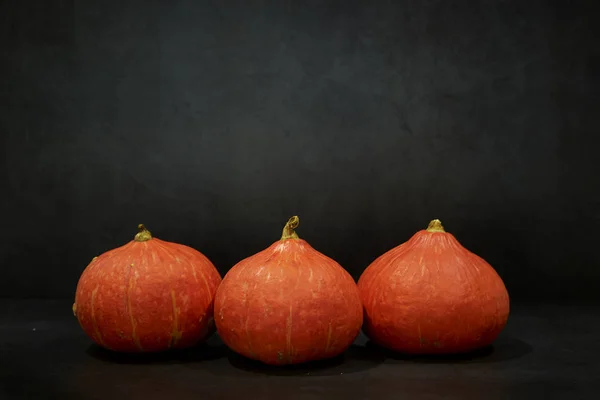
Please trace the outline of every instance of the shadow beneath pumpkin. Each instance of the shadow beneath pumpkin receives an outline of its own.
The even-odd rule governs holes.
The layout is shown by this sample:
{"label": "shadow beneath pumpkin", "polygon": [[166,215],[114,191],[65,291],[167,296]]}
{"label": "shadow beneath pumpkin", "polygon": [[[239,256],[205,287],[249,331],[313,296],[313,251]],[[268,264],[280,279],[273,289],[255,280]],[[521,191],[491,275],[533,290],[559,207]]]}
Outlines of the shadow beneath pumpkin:
{"label": "shadow beneath pumpkin", "polygon": [[86,352],[90,356],[100,361],[117,364],[175,364],[192,363],[215,360],[225,358],[227,354],[226,346],[222,344],[214,344],[210,342],[190,348],[151,353],[121,353],[108,350],[101,347],[95,344],[90,345]]}
{"label": "shadow beneath pumpkin", "polygon": [[392,363],[395,361],[404,362],[440,364],[479,363],[497,363],[520,358],[525,356],[533,351],[532,346],[522,340],[509,336],[502,336],[492,345],[467,353],[443,355],[412,355],[395,352],[384,348],[371,341],[366,342],[366,348],[371,350],[380,354],[385,358],[387,363]]}
{"label": "shadow beneath pumpkin", "polygon": [[230,351],[228,355],[229,363],[235,368],[247,372],[259,374],[282,376],[326,376],[347,374],[354,373],[370,369],[382,364],[385,358],[383,355],[369,350],[362,346],[352,345],[346,352],[341,355],[331,359],[315,361],[296,365],[278,366],[267,365],[257,361],[249,359]]}

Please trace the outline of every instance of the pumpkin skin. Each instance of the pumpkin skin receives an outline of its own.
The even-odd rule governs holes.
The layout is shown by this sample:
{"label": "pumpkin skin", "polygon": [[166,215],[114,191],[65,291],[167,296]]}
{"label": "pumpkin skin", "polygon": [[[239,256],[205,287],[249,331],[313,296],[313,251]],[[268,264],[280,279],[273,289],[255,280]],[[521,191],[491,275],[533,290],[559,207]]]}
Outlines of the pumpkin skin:
{"label": "pumpkin skin", "polygon": [[305,241],[299,238],[293,230],[299,223],[298,217],[292,217],[286,225],[281,239],[262,251],[239,262],[225,276],[215,298],[215,318],[217,330],[224,343],[235,352],[249,358],[271,365],[296,364],[334,357],[341,354],[349,347],[360,332],[363,315],[357,287],[353,278],[337,262],[315,250]]}
{"label": "pumpkin skin", "polygon": [[427,230],[418,231],[411,239],[380,256],[363,272],[358,283],[365,314],[364,332],[373,342],[387,348],[408,354],[448,354],[469,352],[490,345],[506,325],[509,313],[509,296],[501,278],[487,262],[463,247],[452,234],[445,232],[439,220],[432,220]]}
{"label": "pumpkin skin", "polygon": [[214,332],[213,312],[214,296],[222,278],[209,259],[196,250],[183,245],[152,238],[150,232],[140,225],[140,232],[128,243],[94,258],[81,275],[77,287],[73,311],[85,333],[99,345],[107,349],[122,352],[152,352],[190,347],[202,341]]}

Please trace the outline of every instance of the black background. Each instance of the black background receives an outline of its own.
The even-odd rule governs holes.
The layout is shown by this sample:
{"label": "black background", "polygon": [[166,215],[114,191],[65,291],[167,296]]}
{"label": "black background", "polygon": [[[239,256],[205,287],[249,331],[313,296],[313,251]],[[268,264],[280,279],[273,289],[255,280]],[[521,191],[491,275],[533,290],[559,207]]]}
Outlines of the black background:
{"label": "black background", "polygon": [[599,253],[600,192],[596,154],[598,123],[598,2],[558,1],[336,1],[125,1],[0,1],[0,129],[1,137],[0,202],[3,212],[0,234],[0,295],[7,297],[72,297],[81,272],[93,256],[130,241],[141,221],[159,238],[192,246],[207,255],[223,273],[241,259],[263,249],[278,239],[285,220],[296,213],[301,219],[300,236],[358,276],[376,256],[401,243],[436,217],[468,248],[488,260],[502,276],[512,297],[561,301],[595,299],[600,274]]}

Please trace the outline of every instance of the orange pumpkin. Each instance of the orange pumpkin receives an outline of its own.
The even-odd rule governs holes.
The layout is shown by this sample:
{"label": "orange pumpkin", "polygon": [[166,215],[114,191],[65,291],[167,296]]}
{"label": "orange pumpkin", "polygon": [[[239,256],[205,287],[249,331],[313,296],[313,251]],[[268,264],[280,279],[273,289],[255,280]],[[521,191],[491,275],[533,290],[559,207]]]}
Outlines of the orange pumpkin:
{"label": "orange pumpkin", "polygon": [[484,260],[463,247],[452,234],[445,232],[440,220],[433,220],[426,230],[419,231],[408,241],[380,256],[364,271],[358,283],[365,314],[364,330],[368,337],[379,345],[401,352],[412,354],[436,354],[468,352],[492,344],[507,322],[509,311],[509,296],[502,280],[493,268]]}
{"label": "orange pumpkin", "polygon": [[362,309],[355,281],[338,263],[314,249],[294,232],[299,223],[298,217],[292,217],[285,226],[281,239],[266,249],[239,262],[225,276],[215,298],[215,316],[218,333],[225,344],[234,351],[244,356],[270,365],[294,364],[334,357],[345,351],[352,343],[360,331],[362,323]]}
{"label": "orange pumpkin", "polygon": [[190,247],[153,238],[149,231],[141,224],[140,231],[129,243],[94,258],[82,274],[78,283],[73,311],[85,333],[99,345],[112,350],[126,352],[146,352],[166,350],[170,348],[184,348],[197,344],[214,332],[213,311],[213,300],[221,278],[215,267],[204,255]]}

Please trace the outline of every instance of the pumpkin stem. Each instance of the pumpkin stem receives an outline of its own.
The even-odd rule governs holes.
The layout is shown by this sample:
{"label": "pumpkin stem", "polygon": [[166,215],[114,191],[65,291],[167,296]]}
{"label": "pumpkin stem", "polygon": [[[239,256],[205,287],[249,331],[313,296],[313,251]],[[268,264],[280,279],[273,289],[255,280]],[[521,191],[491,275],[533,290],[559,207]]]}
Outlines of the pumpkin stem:
{"label": "pumpkin stem", "polygon": [[149,240],[153,238],[152,237],[151,233],[143,224],[139,224],[138,226],[139,232],[135,235],[134,240],[138,242],[144,242]]}
{"label": "pumpkin stem", "polygon": [[293,239],[297,239],[299,238],[294,229],[298,227],[299,223],[299,217],[297,216],[292,216],[287,222],[284,228],[282,233],[281,240]]}
{"label": "pumpkin stem", "polygon": [[439,219],[435,219],[431,221],[428,226],[427,229],[428,232],[445,232],[444,228],[440,220]]}

